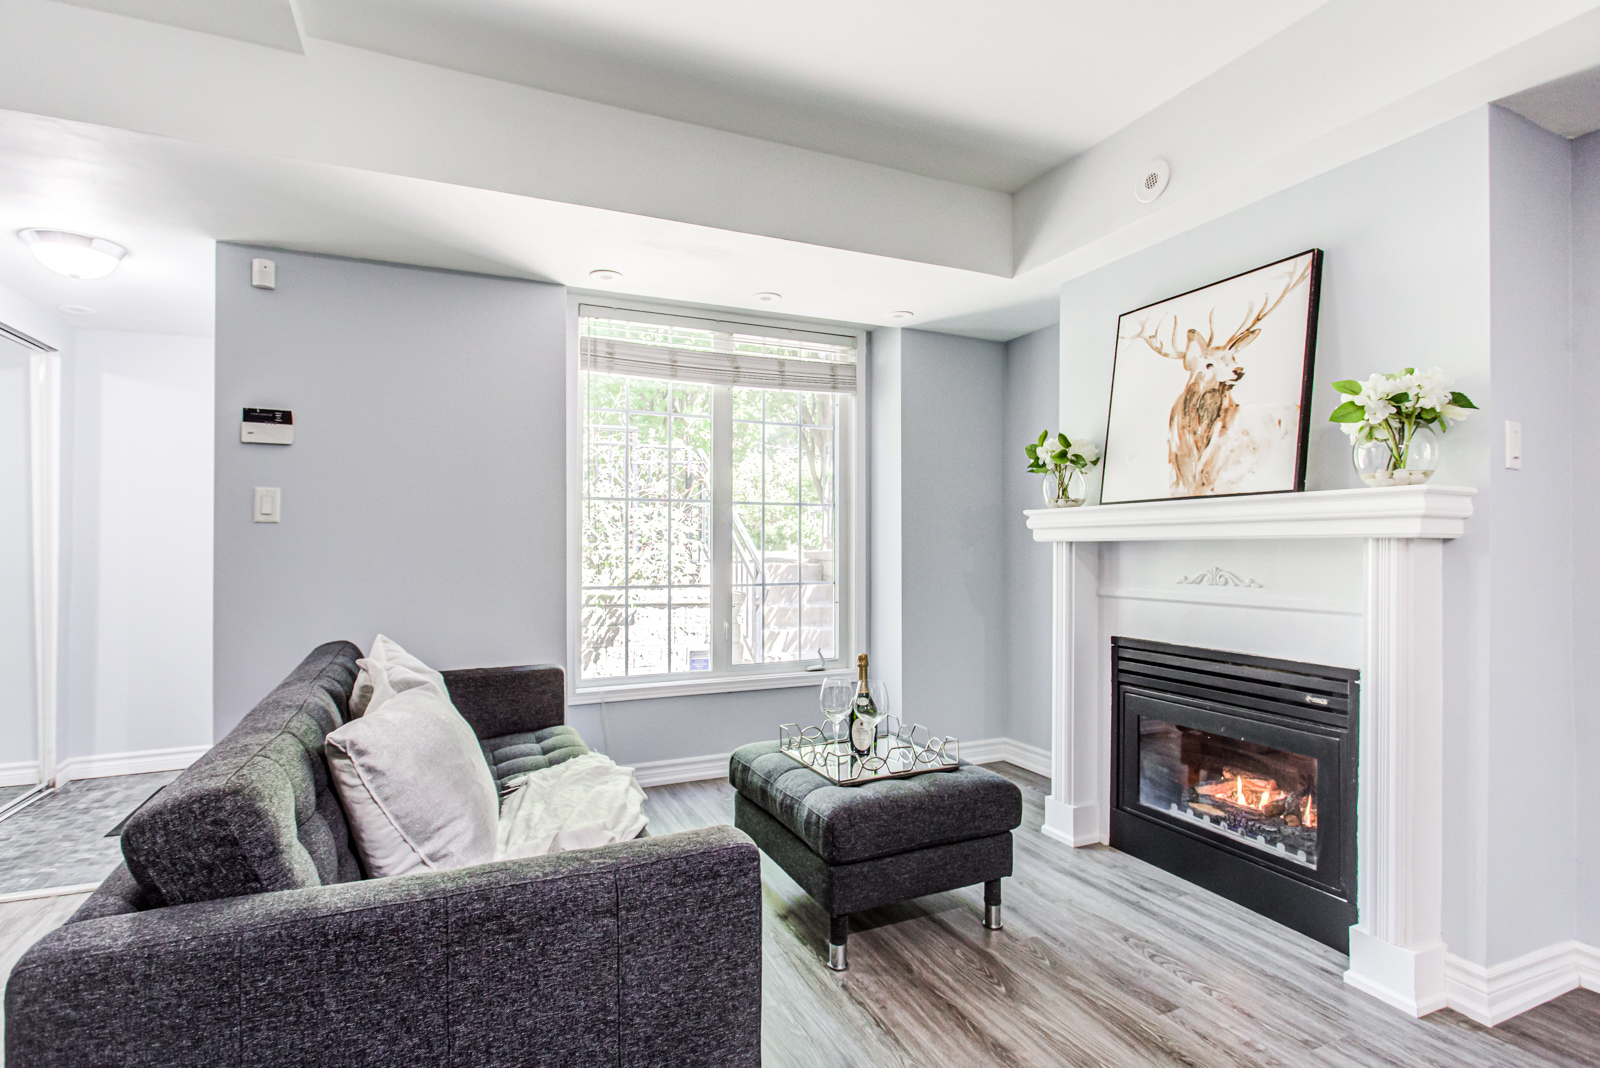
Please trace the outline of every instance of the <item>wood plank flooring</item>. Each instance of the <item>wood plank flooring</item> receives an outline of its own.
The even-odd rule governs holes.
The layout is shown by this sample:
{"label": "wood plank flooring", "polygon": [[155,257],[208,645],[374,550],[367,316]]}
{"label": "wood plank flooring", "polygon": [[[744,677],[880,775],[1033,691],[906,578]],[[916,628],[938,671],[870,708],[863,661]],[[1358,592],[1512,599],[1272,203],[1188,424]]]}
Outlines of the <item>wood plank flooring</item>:
{"label": "wood plank flooring", "polygon": [[[1449,1068],[1600,1065],[1600,994],[1578,990],[1490,1031],[1449,1010],[1414,1021],[1343,984],[1344,956],[1215,895],[1108,848],[1070,849],[1038,834],[1048,781],[1008,765],[990,765],[1024,787],[1025,821],[1015,836],[1016,873],[1005,885],[1005,930],[990,933],[981,927],[982,888],[975,887],[853,916],[849,972],[835,975],[823,966],[828,917],[774,863],[763,860],[764,924],[764,1068],[888,1068],[892,1066],[1032,1066],[1241,1068],[1403,1065]],[[732,790],[724,780],[650,788],[647,805],[653,835],[731,821]]]}
{"label": "wood plank flooring", "polygon": [[[1107,848],[1069,849],[1038,834],[1048,781],[1005,764],[992,766],[1024,787],[1025,821],[1015,836],[1016,874],[1005,883],[1005,930],[987,933],[981,926],[981,888],[970,888],[853,916],[849,972],[839,975],[823,966],[828,917],[778,868],[764,859],[763,1068],[966,1068],[970,1066],[1109,1068],[1199,1068],[1423,1066],[1434,1068],[1591,1068],[1600,1063],[1600,994],[1577,990],[1490,1031],[1446,1010],[1416,1022],[1346,987],[1341,978],[1346,958],[1223,899]],[[654,835],[731,821],[732,792],[725,780],[650,788],[646,805]],[[29,945],[69,917],[86,894],[0,904],[0,982]]]}

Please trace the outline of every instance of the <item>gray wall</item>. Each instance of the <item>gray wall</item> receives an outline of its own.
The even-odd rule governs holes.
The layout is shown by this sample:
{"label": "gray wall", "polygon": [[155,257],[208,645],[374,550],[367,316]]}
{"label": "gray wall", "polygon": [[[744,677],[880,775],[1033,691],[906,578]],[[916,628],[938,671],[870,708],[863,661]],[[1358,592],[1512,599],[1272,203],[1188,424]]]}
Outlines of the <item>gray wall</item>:
{"label": "gray wall", "polygon": [[873,551],[873,651],[894,691],[892,711],[942,734],[973,740],[1002,736],[1007,723],[1004,498],[1001,478],[1005,363],[1003,344],[913,330],[878,330],[873,337],[871,463]]}
{"label": "gray wall", "polygon": [[[1568,142],[1497,106],[1489,110],[1490,231],[1492,394],[1482,421],[1499,434],[1506,419],[1522,423],[1523,469],[1504,468],[1503,436],[1491,443],[1488,482],[1475,503],[1477,536],[1487,535],[1489,561],[1487,631],[1488,713],[1474,770],[1486,833],[1484,960],[1498,963],[1573,937],[1578,886],[1573,847],[1576,823],[1573,753],[1572,499],[1589,488],[1574,483],[1570,325],[1571,148]],[[1539,783],[1538,816],[1498,802],[1498,785],[1506,780]]]}
{"label": "gray wall", "polygon": [[58,720],[61,760],[208,746],[213,732],[213,346],[211,338],[122,331],[78,330],[63,384],[63,409],[72,417],[63,430],[63,453],[69,462],[63,488],[62,643]]}
{"label": "gray wall", "polygon": [[[1594,473],[1600,457],[1600,419],[1589,399],[1600,395],[1600,133],[1573,141],[1572,226],[1572,334],[1574,353],[1572,388],[1574,422],[1573,431],[1573,637],[1576,672],[1589,673],[1600,644],[1600,616],[1594,609],[1600,601],[1600,495],[1594,491]],[[1583,685],[1575,686],[1574,708],[1576,792],[1575,809],[1587,813],[1600,811],[1600,778],[1592,770],[1600,766],[1600,700],[1586,673]],[[1585,819],[1576,824],[1577,940],[1600,947],[1600,821]]]}
{"label": "gray wall", "polygon": [[[1569,145],[1505,111],[1486,107],[1070,282],[1062,290],[1060,423],[1103,433],[1112,359],[1110,326],[1121,312],[1316,245],[1326,251],[1307,489],[1356,488],[1346,438],[1325,420],[1338,399],[1327,382],[1407,366],[1444,366],[1483,410],[1449,433],[1436,481],[1479,489],[1467,536],[1446,545],[1445,937],[1453,953],[1488,966],[1567,939],[1600,937],[1600,902],[1591,890],[1600,874],[1600,831],[1573,822],[1579,779],[1571,762],[1600,757],[1600,735],[1591,701],[1574,722],[1573,651],[1599,635],[1582,613],[1600,578],[1587,544],[1599,518],[1581,461],[1600,445],[1600,429],[1574,400],[1595,372],[1595,264],[1600,256],[1600,146],[1579,145],[1575,206]],[[1506,779],[1541,783],[1539,816],[1497,801],[1495,790]],[[1503,469],[1503,423],[1507,418],[1524,424],[1524,469]],[[1569,313],[1577,317],[1578,373],[1571,368]]]}
{"label": "gray wall", "polygon": [[1003,530],[1005,549],[1008,679],[1008,695],[1004,734],[1011,739],[1049,751],[1052,745],[1051,702],[1052,659],[1051,654],[1052,554],[1050,545],[1036,542],[1025,525],[1022,510],[1043,507],[1040,475],[1028,473],[1023,447],[1036,439],[1040,430],[1072,432],[1072,428],[1059,425],[1060,328],[1054,325],[1016,339],[1006,344],[1002,454]]}
{"label": "gray wall", "polygon": [[[217,254],[215,498],[215,731],[222,735],[319,642],[348,638],[365,648],[380,629],[432,665],[442,668],[565,661],[565,525],[566,296],[563,287],[223,244]],[[240,409],[247,406],[293,409],[296,442],[287,448],[239,443]],[[251,522],[252,486],[281,486],[283,523]],[[249,286],[249,260],[257,254],[277,261],[276,291]]]}

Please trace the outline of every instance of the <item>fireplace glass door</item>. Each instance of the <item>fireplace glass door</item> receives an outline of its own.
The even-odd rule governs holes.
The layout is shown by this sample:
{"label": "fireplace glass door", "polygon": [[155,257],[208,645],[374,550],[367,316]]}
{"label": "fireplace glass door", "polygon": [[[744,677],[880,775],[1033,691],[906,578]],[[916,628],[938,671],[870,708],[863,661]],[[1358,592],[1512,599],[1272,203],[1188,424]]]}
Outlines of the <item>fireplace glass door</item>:
{"label": "fireplace glass door", "polygon": [[1232,841],[1315,870],[1319,854],[1317,804],[1318,760],[1314,757],[1176,724],[1155,716],[1139,716],[1138,721],[1138,804],[1226,837]]}

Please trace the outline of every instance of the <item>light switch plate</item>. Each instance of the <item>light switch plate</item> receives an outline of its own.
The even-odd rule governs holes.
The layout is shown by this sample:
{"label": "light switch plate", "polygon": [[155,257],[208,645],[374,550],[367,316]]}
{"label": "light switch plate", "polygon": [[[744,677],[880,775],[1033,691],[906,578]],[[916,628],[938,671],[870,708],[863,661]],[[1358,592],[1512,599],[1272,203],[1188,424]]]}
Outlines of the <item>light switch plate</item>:
{"label": "light switch plate", "polygon": [[254,498],[253,520],[257,523],[279,523],[281,519],[281,489],[276,487],[255,487]]}
{"label": "light switch plate", "polygon": [[1522,469],[1522,433],[1520,423],[1508,421],[1505,424],[1505,468],[1510,469]]}

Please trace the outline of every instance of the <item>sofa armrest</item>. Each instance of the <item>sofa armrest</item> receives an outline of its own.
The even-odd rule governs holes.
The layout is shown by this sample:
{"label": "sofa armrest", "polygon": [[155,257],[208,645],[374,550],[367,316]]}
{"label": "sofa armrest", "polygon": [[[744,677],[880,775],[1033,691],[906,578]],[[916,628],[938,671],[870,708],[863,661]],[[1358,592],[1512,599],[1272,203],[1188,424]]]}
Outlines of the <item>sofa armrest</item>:
{"label": "sofa armrest", "polygon": [[7,1068],[164,1068],[311,1064],[705,1066],[758,1068],[760,1062],[761,906],[759,855],[748,837],[730,827],[717,827],[591,849],[457,870],[254,895],[72,922],[41,939],[15,966],[4,993]]}
{"label": "sofa armrest", "polygon": [[452,670],[442,671],[452,701],[480,739],[495,738],[562,725],[565,721],[565,689],[563,668],[551,665]]}

